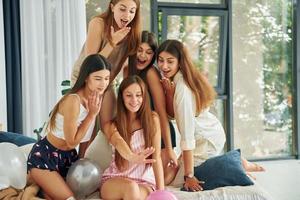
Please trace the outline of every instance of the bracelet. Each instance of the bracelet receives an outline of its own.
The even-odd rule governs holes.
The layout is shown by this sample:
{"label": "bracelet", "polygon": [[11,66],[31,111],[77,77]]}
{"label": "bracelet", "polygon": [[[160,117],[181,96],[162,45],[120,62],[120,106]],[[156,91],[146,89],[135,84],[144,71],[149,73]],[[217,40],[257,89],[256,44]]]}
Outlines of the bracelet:
{"label": "bracelet", "polygon": [[184,180],[185,182],[187,178],[193,178],[194,176],[195,175],[191,173],[187,175],[184,175]]}

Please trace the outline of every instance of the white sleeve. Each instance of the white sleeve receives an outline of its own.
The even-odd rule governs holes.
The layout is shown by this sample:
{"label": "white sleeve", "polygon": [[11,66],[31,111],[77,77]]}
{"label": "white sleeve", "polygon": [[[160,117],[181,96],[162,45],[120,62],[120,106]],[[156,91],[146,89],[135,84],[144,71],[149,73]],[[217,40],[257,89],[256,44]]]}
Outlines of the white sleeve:
{"label": "white sleeve", "polygon": [[179,131],[181,135],[181,140],[180,142],[181,150],[193,150],[195,147],[195,122],[194,120],[195,116],[195,112],[193,109],[193,100],[194,96],[191,90],[184,84],[186,83],[178,82],[176,86],[173,105],[174,109],[174,113],[176,121]]}

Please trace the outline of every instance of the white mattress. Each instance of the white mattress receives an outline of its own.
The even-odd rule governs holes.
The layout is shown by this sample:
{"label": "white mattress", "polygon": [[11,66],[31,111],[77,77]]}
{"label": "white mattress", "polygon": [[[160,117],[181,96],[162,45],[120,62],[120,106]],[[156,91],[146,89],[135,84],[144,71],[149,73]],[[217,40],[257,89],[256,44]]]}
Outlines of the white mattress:
{"label": "white mattress", "polygon": [[[168,186],[166,189],[173,192],[178,199],[179,200],[272,200],[273,198],[267,193],[257,184],[256,184],[252,186],[230,186],[218,188],[217,189],[198,192],[184,192],[179,190],[181,189],[177,188]],[[99,199],[99,192],[95,192],[86,199]]]}
{"label": "white mattress", "polygon": [[167,189],[173,192],[178,199],[179,200],[272,200],[271,196],[267,193],[260,187],[256,184],[252,186],[230,186],[218,188],[217,189],[198,192],[184,192],[179,190],[181,189],[173,187],[168,187]]}

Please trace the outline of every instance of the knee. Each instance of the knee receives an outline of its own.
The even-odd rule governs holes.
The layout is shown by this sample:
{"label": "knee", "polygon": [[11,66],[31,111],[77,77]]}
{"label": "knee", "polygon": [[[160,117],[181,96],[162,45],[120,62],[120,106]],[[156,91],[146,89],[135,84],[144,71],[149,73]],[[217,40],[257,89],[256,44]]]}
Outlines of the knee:
{"label": "knee", "polygon": [[125,195],[123,196],[127,197],[123,199],[126,200],[124,199],[128,200],[126,199],[135,200],[139,200],[140,198],[140,192],[139,185],[134,181],[128,181],[128,184],[127,182],[126,187],[124,191]]}

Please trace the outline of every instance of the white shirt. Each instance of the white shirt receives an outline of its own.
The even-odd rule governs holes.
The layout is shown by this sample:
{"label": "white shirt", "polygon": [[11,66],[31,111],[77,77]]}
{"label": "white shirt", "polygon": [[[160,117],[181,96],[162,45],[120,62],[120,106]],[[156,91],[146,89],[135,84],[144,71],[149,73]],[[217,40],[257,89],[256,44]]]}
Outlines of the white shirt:
{"label": "white shirt", "polygon": [[197,139],[204,138],[208,140],[217,146],[223,146],[225,141],[225,135],[224,130],[221,124],[217,118],[206,109],[199,114],[199,116],[196,116],[196,100],[194,95],[192,91],[185,82],[182,74],[179,70],[174,78],[174,82],[176,87],[173,101],[174,115],[181,137],[180,145],[182,150],[191,150],[195,149],[196,141]]}

